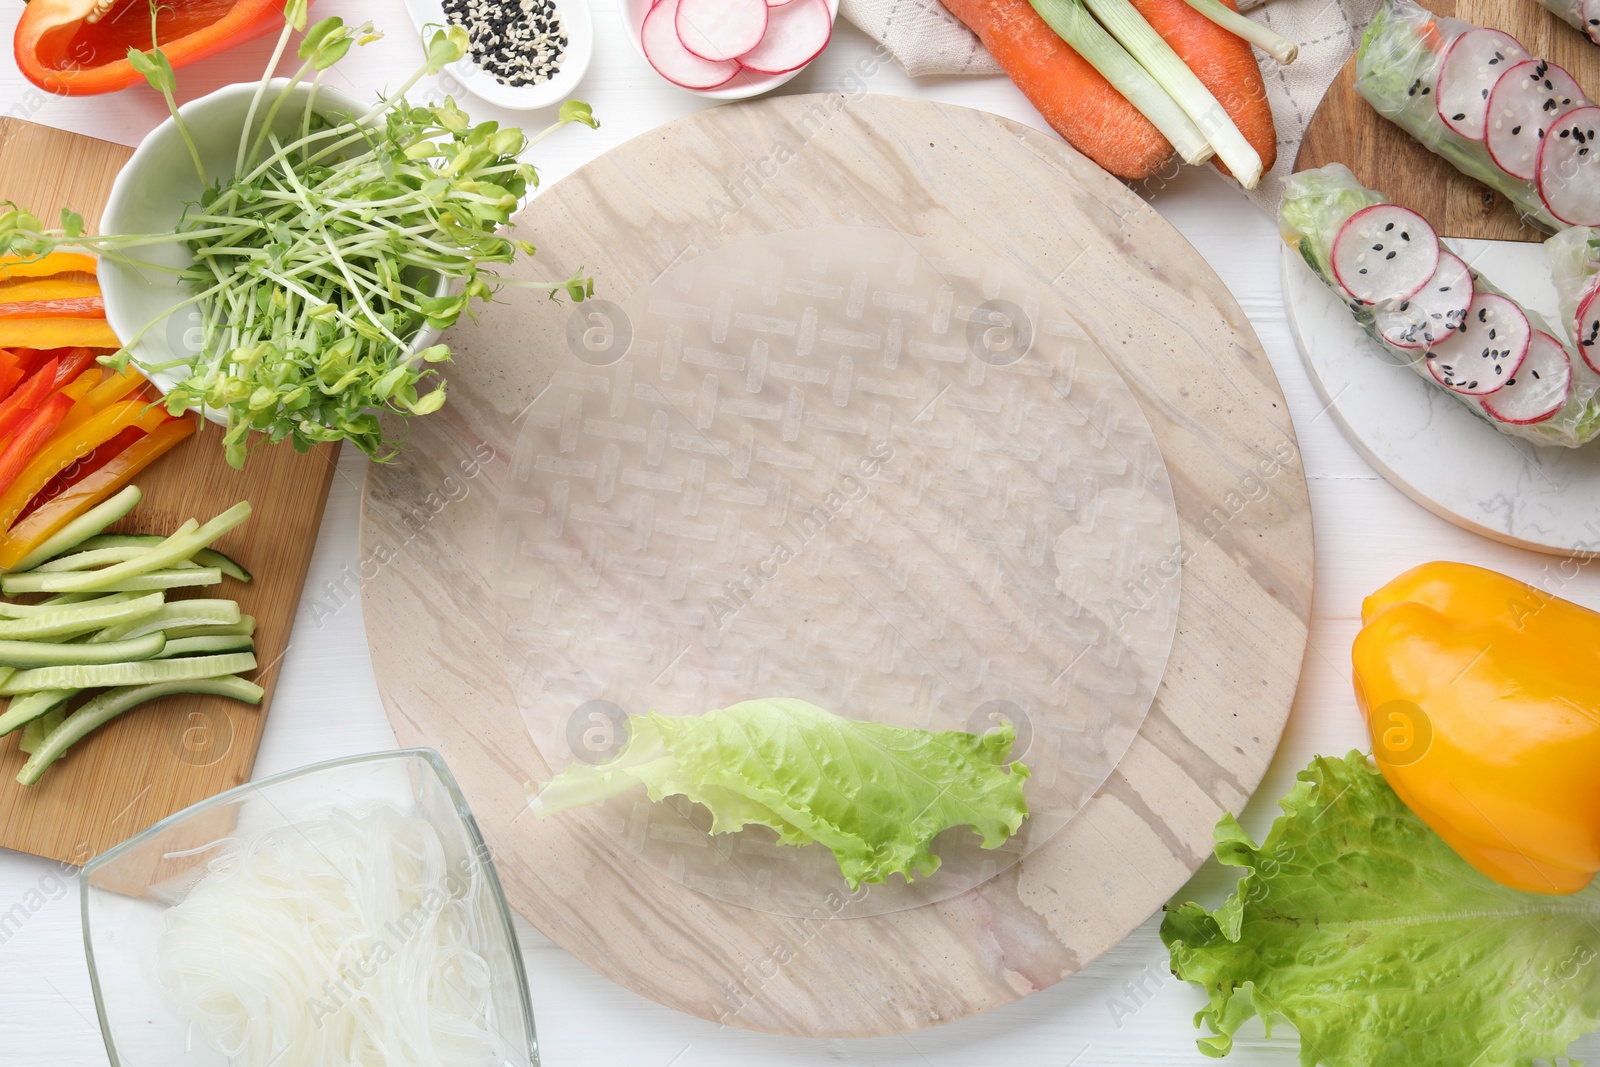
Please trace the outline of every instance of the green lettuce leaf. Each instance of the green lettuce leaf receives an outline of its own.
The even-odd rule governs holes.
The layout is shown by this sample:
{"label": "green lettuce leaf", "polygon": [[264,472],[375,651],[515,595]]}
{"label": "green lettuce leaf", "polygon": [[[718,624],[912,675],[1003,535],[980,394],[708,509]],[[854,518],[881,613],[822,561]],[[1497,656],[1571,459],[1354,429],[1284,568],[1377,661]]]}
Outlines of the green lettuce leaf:
{"label": "green lettuce leaf", "polygon": [[1195,1017],[1215,1035],[1199,1040],[1202,1053],[1225,1056],[1240,1025],[1253,1016],[1290,1023],[1299,1032],[1303,1067],[1510,1067],[1561,1056],[1570,1042],[1600,1024],[1600,893],[1593,889],[1568,897],[1539,896],[1502,887],[1475,871],[1407,809],[1360,752],[1341,759],[1316,758],[1280,804],[1283,810],[1261,847],[1252,842],[1232,816],[1224,816],[1215,833],[1218,860],[1245,870],[1235,893],[1213,913],[1192,902],[1168,911],[1161,930],[1175,975],[1204,987],[1210,1004]]}
{"label": "green lettuce leaf", "polygon": [[984,848],[996,848],[1016,832],[1028,812],[1022,789],[1029,772],[1021,763],[1006,764],[1015,733],[1010,723],[981,735],[956,731],[934,732],[842,718],[799,699],[775,698],[748,701],[696,717],[668,717],[655,712],[628,719],[628,741],[616,759],[597,765],[573,764],[542,787],[531,807],[541,817],[595,802],[643,785],[654,802],[678,794],[711,810],[713,833],[733,832],[753,824],[773,828],[783,845],[821,843],[833,851],[850,890],[900,874],[908,880],[935,872],[941,861],[931,850],[932,839],[946,828],[968,826],[981,836]]}

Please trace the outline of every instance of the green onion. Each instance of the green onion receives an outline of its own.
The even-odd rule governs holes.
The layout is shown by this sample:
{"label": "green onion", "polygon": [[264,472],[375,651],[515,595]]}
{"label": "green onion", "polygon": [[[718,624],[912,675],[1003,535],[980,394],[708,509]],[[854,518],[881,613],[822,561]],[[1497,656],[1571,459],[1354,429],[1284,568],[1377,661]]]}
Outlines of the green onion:
{"label": "green onion", "polygon": [[1034,9],[1049,26],[1103,76],[1168,139],[1185,163],[1202,164],[1213,155],[1212,145],[1174,98],[1144,67],[1085,10],[1082,0],[1029,0]]}
{"label": "green onion", "polygon": [[1298,55],[1297,44],[1268,27],[1245,16],[1217,0],[1185,0],[1189,5],[1220,27],[1247,41],[1273,57],[1278,62],[1286,65],[1294,62]]}
{"label": "green onion", "polygon": [[1105,27],[1174,99],[1205,136],[1234,177],[1246,188],[1253,188],[1259,183],[1263,170],[1260,156],[1244,137],[1226,111],[1199,79],[1127,0],[1085,0],[1089,8]]}

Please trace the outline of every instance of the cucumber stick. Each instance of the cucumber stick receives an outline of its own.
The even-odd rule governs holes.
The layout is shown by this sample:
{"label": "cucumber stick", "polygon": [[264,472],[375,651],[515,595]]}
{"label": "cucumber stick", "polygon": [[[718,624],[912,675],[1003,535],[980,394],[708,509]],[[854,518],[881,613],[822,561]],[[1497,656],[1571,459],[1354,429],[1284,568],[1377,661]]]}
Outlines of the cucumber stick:
{"label": "cucumber stick", "polygon": [[145,595],[119,594],[79,604],[63,606],[52,605],[46,610],[19,619],[0,619],[0,641],[24,641],[68,637],[110,627],[132,626],[160,612],[165,599],[159,591]]}
{"label": "cucumber stick", "polygon": [[45,738],[64,720],[66,712],[64,707],[56,707],[46,714],[27,723],[19,747],[24,754],[32,754],[41,746]]}
{"label": "cucumber stick", "polygon": [[[134,557],[140,550],[155,547],[165,539],[158,534],[115,534],[95,536],[76,546],[73,555],[60,556],[40,565],[36,570],[47,571],[79,570],[99,565],[103,562],[120,562]],[[252,579],[251,573],[231,557],[214,549],[207,548],[197,551],[190,560],[201,567],[217,567],[228,577],[247,583]],[[94,552],[99,562],[80,559]],[[103,551],[108,555],[100,556]]]}
{"label": "cucumber stick", "polygon": [[45,689],[119,687],[214,678],[253,670],[257,665],[254,655],[247,652],[178,659],[151,660],[103,665],[50,666],[18,671],[0,685],[0,695],[11,695]]}
{"label": "cucumber stick", "polygon": [[[133,559],[88,572],[12,574],[0,581],[0,588],[7,592],[91,592],[130,588],[131,581],[153,573],[174,573],[168,569],[187,561],[196,553],[249,518],[251,511],[249,503],[242,501],[201,526],[190,520],[156,546]],[[217,582],[221,581],[220,568],[202,568],[192,573],[215,572]],[[20,579],[30,579],[27,583],[14,588],[12,583]]]}
{"label": "cucumber stick", "polygon": [[58,594],[36,604],[17,604],[0,602],[0,621],[15,619],[27,619],[56,612],[73,605],[92,602],[104,605],[124,602],[136,598],[134,593],[115,593],[111,594]]}
{"label": "cucumber stick", "polygon": [[[196,693],[226,697],[252,704],[259,704],[264,691],[253,683],[235,677],[215,677],[175,680],[113,688],[90,699],[65,719],[40,742],[17,776],[18,782],[26,786],[36,783],[45,770],[73,744],[95,729],[121,714],[153,699],[180,693]],[[172,666],[185,661],[164,661],[162,665]]]}
{"label": "cucumber stick", "polygon": [[252,637],[240,635],[218,635],[181,638],[166,641],[163,650],[150,658],[168,659],[178,657],[207,655],[234,652],[253,652],[254,644]]}
{"label": "cucumber stick", "polygon": [[[151,613],[104,629],[89,639],[91,643],[123,640],[158,631],[167,631],[170,637],[173,630],[204,626],[230,626],[239,623],[242,617],[236,602],[222,599],[191,599],[177,601],[163,606]],[[4,637],[3,624],[0,624],[0,637]]]}
{"label": "cucumber stick", "polygon": [[91,582],[97,591],[145,591],[220,584],[223,576],[218,568],[187,567],[182,569],[158,570],[115,578],[105,578],[106,573],[115,568],[107,568],[97,571],[54,574],[35,571],[21,574],[9,574],[0,579],[0,590],[10,595],[53,591],[60,582],[79,580]]}
{"label": "cucumber stick", "polygon": [[36,691],[13,698],[4,714],[0,716],[0,735],[4,735],[35,721],[70,701],[79,691],[75,689],[57,689]]}
{"label": "cucumber stick", "polygon": [[256,628],[256,619],[249,615],[241,615],[238,622],[230,625],[201,625],[170,628],[165,631],[169,640],[203,636],[252,636]]}
{"label": "cucumber stick", "polygon": [[126,640],[100,643],[64,643],[0,640],[0,665],[14,669],[126,664],[153,658],[161,654],[167,643],[165,635],[158,631],[147,635]]}
{"label": "cucumber stick", "polygon": [[83,541],[100,533],[114,523],[126,517],[142,499],[142,493],[137,486],[130,485],[102,503],[70,522],[14,567],[12,571],[26,571],[55,556],[68,551]]}

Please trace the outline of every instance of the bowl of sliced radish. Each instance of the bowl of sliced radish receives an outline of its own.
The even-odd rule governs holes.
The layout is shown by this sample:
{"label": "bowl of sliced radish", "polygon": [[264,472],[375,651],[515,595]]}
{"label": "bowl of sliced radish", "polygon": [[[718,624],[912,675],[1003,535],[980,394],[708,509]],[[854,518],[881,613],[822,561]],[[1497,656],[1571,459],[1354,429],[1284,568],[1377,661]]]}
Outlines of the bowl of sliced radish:
{"label": "bowl of sliced radish", "polygon": [[629,37],[646,62],[671,84],[705,97],[724,100],[749,98],[771,90],[788,81],[827,47],[838,8],[838,0],[621,0],[620,9]]}

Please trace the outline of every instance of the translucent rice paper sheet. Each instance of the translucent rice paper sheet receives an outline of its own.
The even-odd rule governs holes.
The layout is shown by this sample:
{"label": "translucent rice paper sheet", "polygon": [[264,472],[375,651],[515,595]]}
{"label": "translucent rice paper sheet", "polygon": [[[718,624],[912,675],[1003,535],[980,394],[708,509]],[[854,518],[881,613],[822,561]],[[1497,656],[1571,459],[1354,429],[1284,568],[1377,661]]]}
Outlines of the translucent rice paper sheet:
{"label": "translucent rice paper sheet", "polygon": [[552,768],[608,759],[622,747],[626,714],[693,715],[756,697],[797,696],[841,715],[933,730],[1017,728],[1013,754],[1030,768],[1028,821],[1002,849],[984,850],[969,829],[946,830],[934,843],[943,865],[931,877],[847,890],[831,851],[779,846],[766,828],[709,836],[709,813],[679,798],[653,805],[642,790],[559,817],[710,897],[792,917],[880,914],[938,901],[978,886],[1043,844],[1086,804],[1140,729],[1167,663],[1178,615],[1180,540],[1170,480],[1149,424],[1120,375],[1080,329],[1061,294],[970,249],[937,248],[884,229],[819,227],[754,238],[681,263],[619,304],[583,304],[571,320],[572,359],[524,416],[496,535],[496,577],[519,704],[536,749]]}

